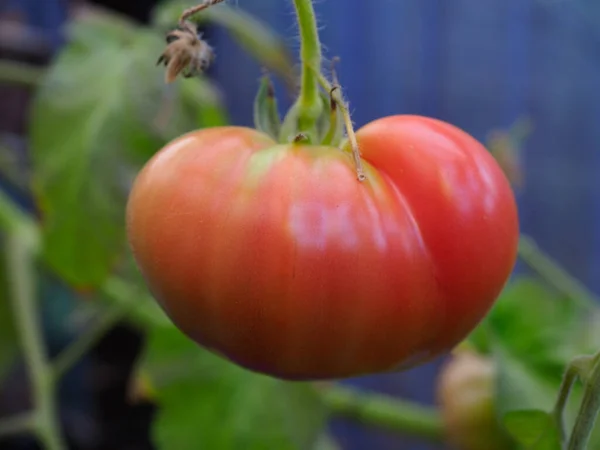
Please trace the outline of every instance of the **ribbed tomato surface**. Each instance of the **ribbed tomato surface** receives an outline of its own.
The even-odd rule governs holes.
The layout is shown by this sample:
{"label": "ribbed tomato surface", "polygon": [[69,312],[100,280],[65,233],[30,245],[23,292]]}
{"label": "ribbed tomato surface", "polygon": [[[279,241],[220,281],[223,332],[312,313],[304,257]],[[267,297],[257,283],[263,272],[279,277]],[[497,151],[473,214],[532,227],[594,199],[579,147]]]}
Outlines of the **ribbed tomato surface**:
{"label": "ribbed tomato surface", "polygon": [[153,294],[175,324],[194,341],[249,369],[281,378],[299,380],[343,378],[409,367],[428,360],[453,347],[471,331],[489,310],[510,274],[515,261],[518,238],[517,212],[513,192],[499,166],[480,143],[452,125],[419,116],[394,116],[374,121],[357,132],[368,179],[358,183],[350,151],[298,144],[281,145],[255,130],[238,127],[211,128],[187,134],[165,146],[143,169],[134,184],[127,210],[128,233],[133,252]]}

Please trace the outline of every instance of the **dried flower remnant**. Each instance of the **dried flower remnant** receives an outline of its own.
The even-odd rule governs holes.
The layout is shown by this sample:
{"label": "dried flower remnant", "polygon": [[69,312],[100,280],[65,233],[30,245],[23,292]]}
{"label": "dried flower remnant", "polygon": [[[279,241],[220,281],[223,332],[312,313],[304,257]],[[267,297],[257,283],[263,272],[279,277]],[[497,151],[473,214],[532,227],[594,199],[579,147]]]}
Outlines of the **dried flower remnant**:
{"label": "dried flower remnant", "polygon": [[163,63],[167,68],[165,79],[166,83],[172,83],[181,73],[186,79],[202,73],[208,68],[214,59],[214,53],[212,49],[206,41],[202,40],[202,35],[197,32],[191,23],[186,23],[184,27],[179,27],[166,35],[167,47],[163,53],[159,58],[157,64]]}
{"label": "dried flower remnant", "polygon": [[213,61],[215,57],[214,51],[207,42],[202,39],[202,35],[198,31],[194,24],[187,20],[191,16],[211,6],[215,5],[225,0],[207,0],[199,5],[188,9],[184,11],[179,20],[178,27],[168,33],[166,38],[167,46],[165,50],[159,58],[157,64],[163,63],[167,68],[165,79],[166,83],[172,83],[181,73],[186,79],[202,73],[208,68]]}

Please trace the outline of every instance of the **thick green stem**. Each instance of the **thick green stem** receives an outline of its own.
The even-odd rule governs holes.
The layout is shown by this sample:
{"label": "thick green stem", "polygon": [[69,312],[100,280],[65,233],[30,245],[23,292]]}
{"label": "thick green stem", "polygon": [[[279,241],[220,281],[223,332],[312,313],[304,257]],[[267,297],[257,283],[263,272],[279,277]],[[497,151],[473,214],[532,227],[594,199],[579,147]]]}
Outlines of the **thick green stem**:
{"label": "thick green stem", "polygon": [[396,432],[438,442],[443,440],[444,431],[440,413],[434,409],[382,395],[361,393],[354,390],[336,384],[329,387],[319,388],[323,401],[333,414],[350,419],[359,421],[363,424],[370,425]]}
{"label": "thick green stem", "polygon": [[561,437],[561,442],[564,442],[566,435],[564,420],[564,412],[573,386],[577,378],[586,373],[589,373],[592,358],[588,356],[583,356],[577,358],[571,362],[564,373],[557,400],[553,410],[553,415]]}
{"label": "thick green stem", "polygon": [[300,96],[297,103],[298,125],[298,131],[309,135],[310,136],[322,111],[322,105],[319,95],[319,83],[318,78],[314,71],[320,69],[322,56],[316,18],[313,6],[311,0],[294,0],[300,33],[301,41],[301,49],[302,71]]}
{"label": "thick green stem", "polygon": [[40,322],[37,315],[35,261],[32,250],[28,243],[19,232],[14,232],[9,237],[7,244],[7,251],[10,286],[10,294],[16,322],[22,345],[35,405],[35,430],[44,446],[47,450],[62,450],[66,448],[61,435],[57,414],[57,408],[55,400],[55,392],[50,365],[45,351]]}
{"label": "thick green stem", "polygon": [[589,375],[585,380],[584,386],[585,386],[583,399],[568,445],[568,450],[586,450],[590,438],[600,409],[600,359],[598,354],[594,359],[594,366]]}

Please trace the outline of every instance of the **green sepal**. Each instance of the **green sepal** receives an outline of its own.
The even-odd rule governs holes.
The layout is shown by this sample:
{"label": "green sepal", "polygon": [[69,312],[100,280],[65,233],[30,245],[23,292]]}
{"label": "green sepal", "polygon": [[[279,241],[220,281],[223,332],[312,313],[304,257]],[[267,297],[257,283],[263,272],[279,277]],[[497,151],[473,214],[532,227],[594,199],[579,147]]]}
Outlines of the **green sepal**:
{"label": "green sepal", "polygon": [[[279,134],[279,143],[290,143],[297,142],[296,137],[301,133],[298,122],[298,117],[299,103],[295,102],[287,112],[283,121]],[[303,135],[305,139],[304,142],[312,143],[312,137],[304,131]]]}
{"label": "green sepal", "polygon": [[320,140],[323,145],[339,146],[344,136],[344,123],[342,113],[339,107],[332,97],[331,93],[327,94],[323,91],[321,94],[321,98],[324,104],[324,112],[319,122],[319,126],[322,134]]}
{"label": "green sepal", "polygon": [[[304,132],[305,138],[304,142],[308,141],[315,145],[339,146],[344,137],[344,124],[342,112],[329,93],[324,91],[320,91],[320,100],[322,104],[322,112],[316,124],[314,135]],[[298,128],[298,104],[296,103],[290,109],[286,116],[280,131],[279,136],[280,142],[294,142],[297,135],[301,132]]]}
{"label": "green sepal", "polygon": [[260,87],[254,103],[254,123],[256,129],[265,133],[278,140],[281,128],[281,120],[278,111],[274,88],[270,77],[264,76],[261,81]]}

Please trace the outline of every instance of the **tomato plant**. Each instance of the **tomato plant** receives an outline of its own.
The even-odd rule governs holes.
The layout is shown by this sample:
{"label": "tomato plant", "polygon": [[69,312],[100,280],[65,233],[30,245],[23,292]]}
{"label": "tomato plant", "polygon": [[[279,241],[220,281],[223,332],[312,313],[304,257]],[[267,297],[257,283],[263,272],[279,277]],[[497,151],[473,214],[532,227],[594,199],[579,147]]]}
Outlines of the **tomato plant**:
{"label": "tomato plant", "polygon": [[[29,433],[50,450],[62,450],[72,435],[60,421],[58,387],[69,370],[117,323],[125,322],[143,335],[145,345],[133,368],[127,363],[128,404],[159,407],[150,431],[156,448],[329,450],[339,446],[325,425],[333,417],[467,450],[545,450],[597,448],[600,435],[592,430],[600,403],[600,366],[597,299],[519,232],[513,188],[522,180],[518,142],[527,129],[521,121],[509,132],[492,133],[487,149],[465,131],[441,120],[409,114],[377,118],[356,131],[334,69],[324,75],[312,4],[307,0],[293,0],[300,26],[302,70],[299,97],[281,121],[271,78],[264,76],[254,105],[255,127],[226,126],[219,96],[207,79],[176,80],[198,76],[212,60],[212,49],[189,20],[194,13],[229,28],[245,48],[289,83],[294,74],[281,42],[257,21],[231,8],[204,10],[222,0],[209,0],[182,13],[178,2],[157,15],[160,29],[179,18],[179,28],[166,34],[167,48],[160,61],[167,64],[168,80],[145,65],[162,44],[151,29],[104,16],[79,22],[72,42],[43,79],[33,111],[34,187],[42,219],[39,224],[0,193],[0,308],[4,312],[0,346],[8,351],[0,363],[0,376],[10,368],[20,341],[33,401],[31,411],[0,419],[0,437]],[[466,337],[469,354],[456,349],[437,380],[438,408],[371,392],[362,393],[335,382],[289,383],[284,380],[327,380],[408,369],[446,353]],[[57,275],[82,302],[64,322],[79,330],[76,338],[56,355],[46,352],[36,304],[36,284]],[[543,278],[514,280],[504,289],[517,255]],[[123,214],[133,172],[140,170],[127,201],[127,234],[138,268],[125,250]],[[89,93],[64,103],[65,92]],[[89,79],[107,80],[88,91]],[[86,171],[92,166],[99,171],[92,178]],[[144,292],[148,286],[158,302]]]}
{"label": "tomato plant", "polygon": [[152,290],[171,319],[192,339],[248,368],[284,378],[297,379],[339,378],[392,370],[426,361],[451,348],[472,330],[489,309],[508,278],[515,260],[518,235],[516,208],[511,188],[500,168],[482,145],[455,126],[425,117],[397,116],[374,121],[357,132],[367,178],[364,183],[357,182],[349,151],[300,143],[279,144],[260,131],[226,126],[193,132],[171,142],[148,163],[135,182],[128,205],[128,231],[133,251]]}

